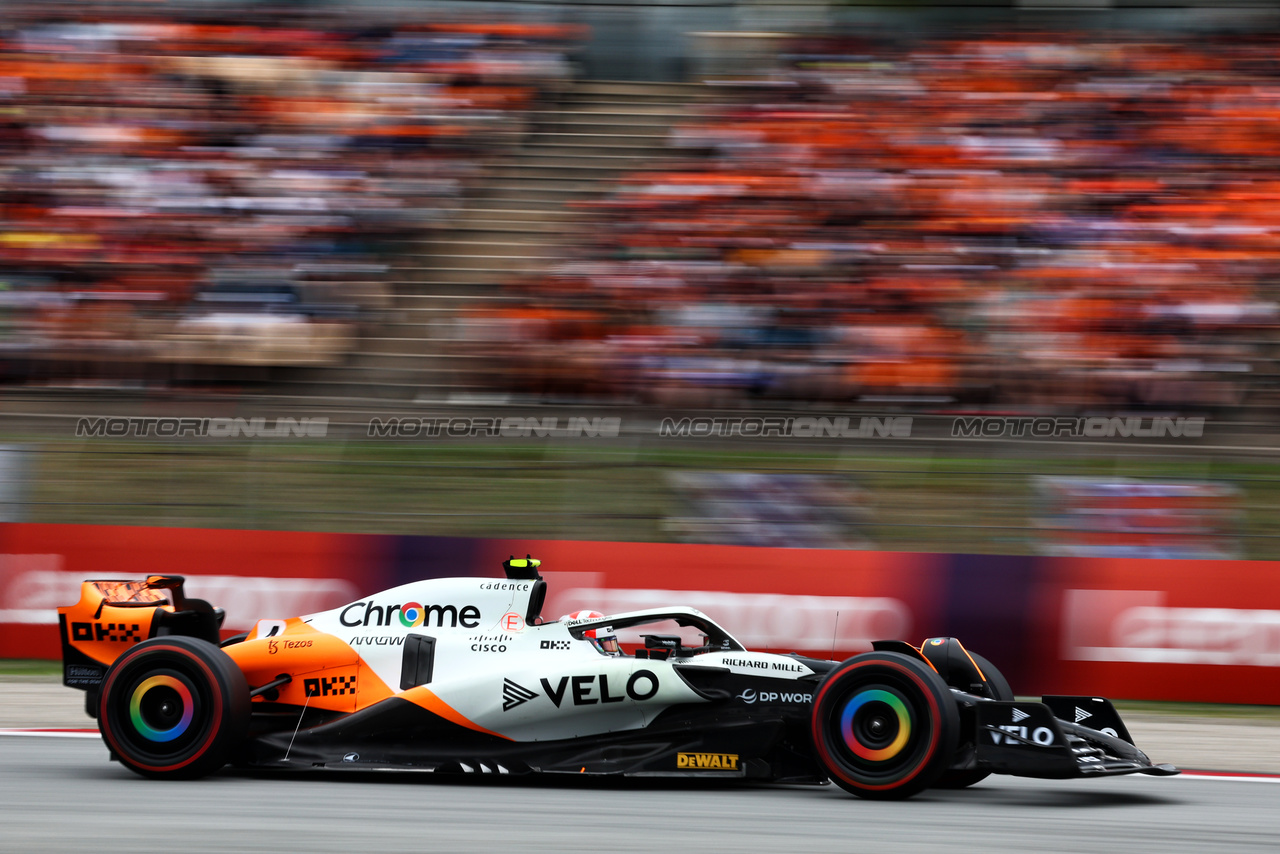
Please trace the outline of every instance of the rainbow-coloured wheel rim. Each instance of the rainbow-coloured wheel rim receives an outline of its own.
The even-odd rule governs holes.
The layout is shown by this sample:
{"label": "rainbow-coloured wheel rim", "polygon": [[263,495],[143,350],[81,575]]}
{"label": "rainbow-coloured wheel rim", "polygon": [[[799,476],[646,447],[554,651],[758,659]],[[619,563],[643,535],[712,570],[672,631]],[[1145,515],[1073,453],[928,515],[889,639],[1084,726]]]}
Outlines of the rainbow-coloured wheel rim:
{"label": "rainbow-coloured wheel rim", "polygon": [[[130,699],[129,706],[130,720],[136,732],[150,741],[160,743],[170,742],[182,736],[188,729],[193,719],[195,703],[189,687],[181,681],[169,675],[156,675],[142,681],[135,689]],[[172,726],[162,729],[155,728],[148,721],[142,705],[150,692],[166,689],[173,691],[181,705],[181,717]]]}
{"label": "rainbow-coloured wheel rim", "polygon": [[[840,715],[840,731],[846,745],[855,756],[869,762],[883,762],[897,756],[908,744],[912,731],[910,714],[904,702],[897,694],[878,688],[863,690],[849,699]],[[881,703],[888,707],[897,718],[897,731],[891,742],[883,747],[876,748],[867,746],[855,731],[854,724],[859,712],[872,703]]]}

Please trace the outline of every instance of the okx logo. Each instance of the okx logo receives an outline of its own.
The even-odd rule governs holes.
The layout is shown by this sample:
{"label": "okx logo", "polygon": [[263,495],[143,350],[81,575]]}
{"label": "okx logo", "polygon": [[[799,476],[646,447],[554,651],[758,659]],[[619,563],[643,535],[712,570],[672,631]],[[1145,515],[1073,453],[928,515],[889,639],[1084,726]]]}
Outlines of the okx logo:
{"label": "okx logo", "polygon": [[104,641],[127,643],[139,643],[142,639],[140,632],[140,624],[106,623],[72,622],[72,641]]}
{"label": "okx logo", "polygon": [[356,677],[352,675],[330,677],[312,678],[304,680],[304,689],[307,697],[326,696],[338,696],[356,693]]}

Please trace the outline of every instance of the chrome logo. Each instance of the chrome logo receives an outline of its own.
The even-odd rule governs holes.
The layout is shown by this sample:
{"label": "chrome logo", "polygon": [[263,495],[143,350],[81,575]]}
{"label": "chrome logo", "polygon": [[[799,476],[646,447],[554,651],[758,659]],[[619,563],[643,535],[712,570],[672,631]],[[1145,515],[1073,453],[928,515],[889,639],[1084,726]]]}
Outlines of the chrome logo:
{"label": "chrome logo", "polygon": [[[910,737],[911,729],[910,715],[905,705],[897,695],[881,689],[868,689],[859,693],[849,700],[842,713],[840,721],[841,733],[847,746],[856,756],[867,761],[878,762],[887,760],[898,754],[906,745]],[[881,749],[868,748],[856,737],[853,729],[854,717],[860,709],[869,702],[880,702],[889,706],[897,716],[898,730],[896,738],[887,746]]]}
{"label": "chrome logo", "polygon": [[479,627],[481,620],[481,610],[478,605],[432,604],[424,605],[415,601],[402,604],[380,605],[368,600],[362,600],[344,607],[339,614],[339,623],[345,627],[393,627],[397,621],[406,629],[426,625],[455,628],[459,626],[470,628]]}
{"label": "chrome logo", "polygon": [[399,610],[399,621],[406,627],[410,628],[419,626],[423,623],[425,614],[424,608],[421,604],[414,602],[408,602],[401,606]]}
{"label": "chrome logo", "polygon": [[[149,740],[161,743],[171,741],[181,736],[188,728],[193,718],[194,706],[192,694],[186,685],[173,677],[165,675],[156,675],[145,680],[137,686],[130,700],[129,709],[131,722],[137,732]],[[154,729],[147,723],[142,710],[143,701],[147,694],[158,689],[169,689],[176,693],[181,703],[181,718],[172,727],[165,729]]]}

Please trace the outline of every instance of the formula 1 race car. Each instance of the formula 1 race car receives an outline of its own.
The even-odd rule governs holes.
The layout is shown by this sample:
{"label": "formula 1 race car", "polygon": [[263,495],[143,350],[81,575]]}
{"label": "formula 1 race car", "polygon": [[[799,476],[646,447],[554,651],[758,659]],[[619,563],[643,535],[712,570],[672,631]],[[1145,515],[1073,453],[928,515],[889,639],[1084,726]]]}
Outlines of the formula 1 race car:
{"label": "formula 1 race car", "polygon": [[843,662],[750,651],[697,609],[674,607],[608,615],[585,611],[552,622],[540,616],[547,589],[535,559],[505,561],[505,578],[431,579],[403,585],[330,611],[283,620],[263,619],[246,634],[220,642],[221,611],[185,595],[181,576],[152,576],[143,581],[85,581],[77,604],[59,609],[66,685],[86,691],[86,705],[114,758],[148,778],[194,778],[231,763],[250,768],[404,769],[449,774],[557,773],[726,778],[816,784],[829,780],[865,798],[904,798],[929,787],[962,788],[995,773],[1048,778],[1098,777],[1128,773],[1177,774],[1177,768],[1154,764],[1137,748],[1109,701],[1090,697],[1056,696],[1020,703],[994,665],[951,638],[931,638],[917,648],[891,639]]}

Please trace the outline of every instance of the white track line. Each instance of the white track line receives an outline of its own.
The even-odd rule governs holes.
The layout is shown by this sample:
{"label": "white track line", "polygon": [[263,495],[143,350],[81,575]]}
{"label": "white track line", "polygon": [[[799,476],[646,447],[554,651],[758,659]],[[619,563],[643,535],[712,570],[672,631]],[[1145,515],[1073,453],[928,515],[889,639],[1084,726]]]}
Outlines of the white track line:
{"label": "white track line", "polygon": [[101,734],[96,730],[41,729],[5,728],[0,730],[0,736],[16,736],[62,738],[99,738]]}
{"label": "white track line", "polygon": [[1177,777],[1181,779],[1192,780],[1205,780],[1239,782],[1268,783],[1280,783],[1280,775],[1257,773],[1211,772],[1207,771],[1186,771]]}

